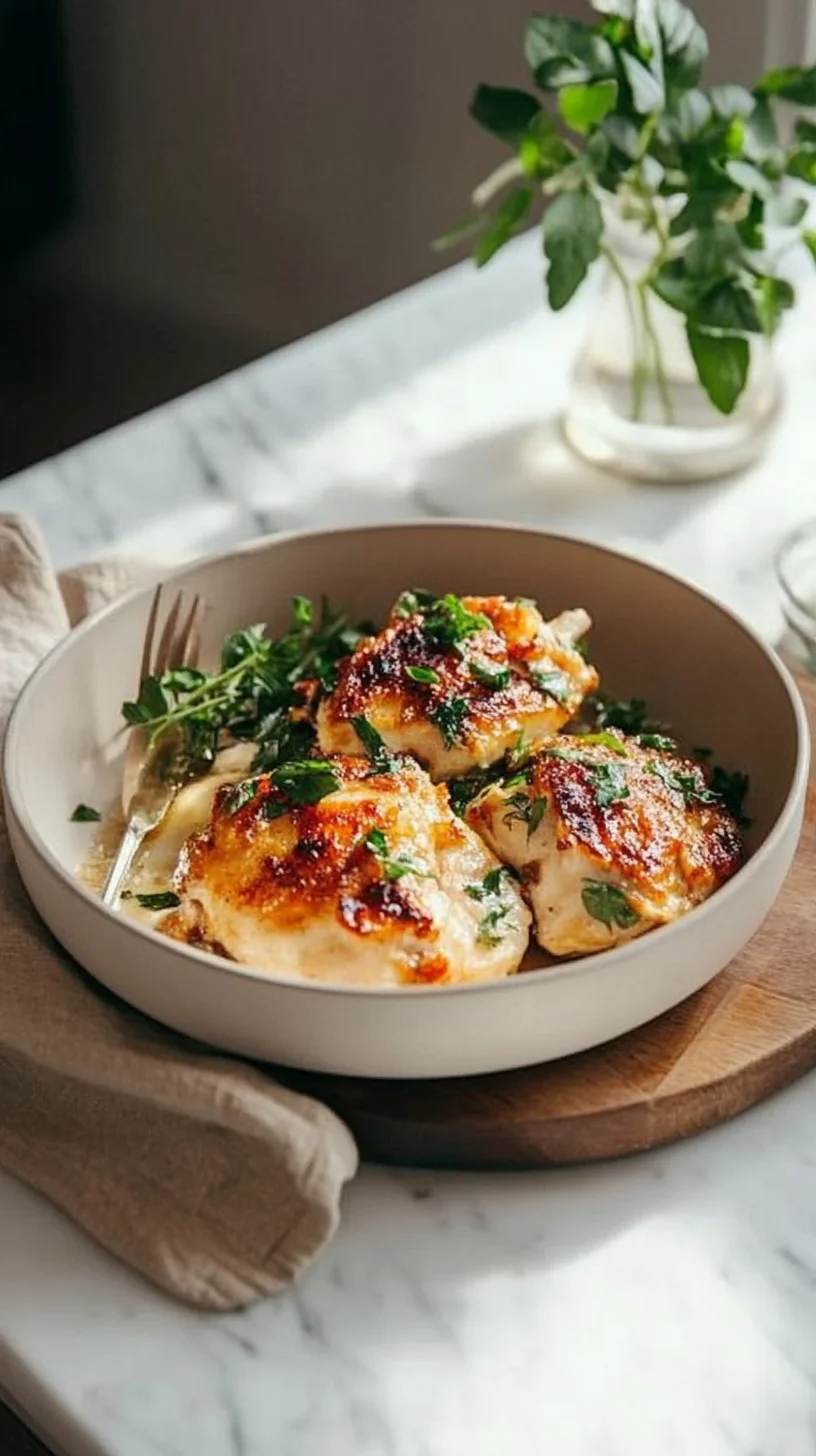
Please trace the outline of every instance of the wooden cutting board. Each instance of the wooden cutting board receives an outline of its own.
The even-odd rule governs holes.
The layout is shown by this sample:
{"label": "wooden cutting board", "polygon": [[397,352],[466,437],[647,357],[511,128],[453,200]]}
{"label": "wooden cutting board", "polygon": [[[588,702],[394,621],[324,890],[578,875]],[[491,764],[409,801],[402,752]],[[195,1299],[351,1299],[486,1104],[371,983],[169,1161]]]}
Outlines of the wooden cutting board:
{"label": "wooden cutting board", "polygon": [[[372,1161],[451,1168],[539,1167],[613,1157],[665,1144],[720,1123],[786,1085],[816,1065],[816,785],[811,785],[803,833],[792,870],[769,917],[747,947],[714,981],[661,1018],[598,1049],[532,1068],[466,1079],[396,1082],[284,1072],[281,1078],[331,1105],[353,1130],[364,1158]],[[812,724],[816,724],[816,682],[800,683]]]}

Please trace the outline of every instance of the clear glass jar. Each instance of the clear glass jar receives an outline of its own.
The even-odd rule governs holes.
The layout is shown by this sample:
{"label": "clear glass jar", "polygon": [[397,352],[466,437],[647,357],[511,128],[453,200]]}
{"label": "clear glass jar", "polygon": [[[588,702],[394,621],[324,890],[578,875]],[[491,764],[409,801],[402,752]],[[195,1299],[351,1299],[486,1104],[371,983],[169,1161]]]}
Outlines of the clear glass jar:
{"label": "clear glass jar", "polygon": [[785,538],[777,554],[776,563],[777,576],[781,590],[785,629],[778,646],[779,653],[791,668],[816,676],[816,517],[798,527]]}
{"label": "clear glass jar", "polygon": [[751,362],[748,385],[730,417],[717,412],[700,386],[686,337],[684,316],[638,285],[654,254],[653,236],[624,221],[609,204],[605,209],[606,235],[615,259],[614,269],[608,262],[590,329],[575,369],[564,429],[574,451],[596,464],[634,478],[673,483],[720,476],[746,466],[763,452],[781,404],[781,388],[771,345],[760,336],[750,338]]}

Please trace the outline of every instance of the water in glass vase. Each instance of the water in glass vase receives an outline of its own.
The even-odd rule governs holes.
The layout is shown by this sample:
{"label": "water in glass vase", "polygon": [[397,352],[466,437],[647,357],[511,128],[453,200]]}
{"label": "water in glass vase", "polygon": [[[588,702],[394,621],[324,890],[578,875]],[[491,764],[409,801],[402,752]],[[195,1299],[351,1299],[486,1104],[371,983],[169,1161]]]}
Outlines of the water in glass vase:
{"label": "water in glass vase", "polygon": [[594,463],[623,474],[647,480],[673,483],[717,477],[747,466],[763,452],[780,407],[781,391],[771,344],[760,335],[750,338],[751,364],[747,386],[731,415],[722,414],[712,405],[699,382],[686,335],[684,317],[638,284],[649,264],[648,244],[619,224],[613,259],[603,264],[606,270],[592,313],[589,332],[575,369],[564,428],[572,449]]}

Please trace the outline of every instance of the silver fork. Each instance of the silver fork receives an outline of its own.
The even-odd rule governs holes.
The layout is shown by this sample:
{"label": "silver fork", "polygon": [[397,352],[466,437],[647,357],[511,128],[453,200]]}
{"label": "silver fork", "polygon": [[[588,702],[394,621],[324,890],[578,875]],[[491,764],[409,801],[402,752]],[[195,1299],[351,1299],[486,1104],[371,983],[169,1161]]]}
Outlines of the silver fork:
{"label": "silver fork", "polygon": [[[127,825],[102,891],[102,902],[110,906],[117,904],[121,885],[144,838],[162,821],[180,786],[179,776],[172,771],[182,743],[179,731],[167,730],[152,741],[144,729],[137,726],[130,730],[124,761],[121,800]],[[183,593],[178,592],[165,620],[155,653],[153,647],[158,621],[162,588],[160,584],[154,595],[146,626],[139,677],[139,689],[147,676],[159,677],[168,669],[197,666],[204,606],[197,594],[184,614]]]}

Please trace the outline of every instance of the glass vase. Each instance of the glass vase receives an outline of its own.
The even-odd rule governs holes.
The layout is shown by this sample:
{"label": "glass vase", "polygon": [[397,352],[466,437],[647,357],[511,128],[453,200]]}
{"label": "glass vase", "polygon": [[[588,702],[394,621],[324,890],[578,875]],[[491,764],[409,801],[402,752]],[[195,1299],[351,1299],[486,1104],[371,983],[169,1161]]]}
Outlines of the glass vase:
{"label": "glass vase", "polygon": [[730,416],[717,412],[700,385],[686,336],[685,318],[639,284],[654,252],[649,238],[615,217],[605,231],[614,255],[614,266],[605,261],[599,296],[594,303],[590,328],[575,368],[564,424],[567,438],[577,453],[597,465],[634,478],[670,483],[700,480],[726,474],[747,466],[763,452],[780,408],[781,388],[772,346],[763,336],[750,337],[751,360],[747,386]]}

